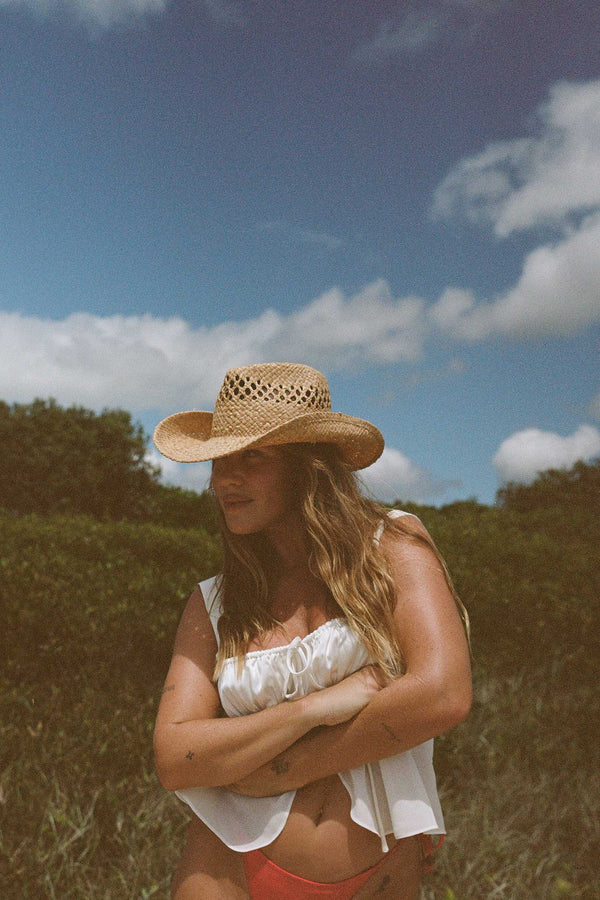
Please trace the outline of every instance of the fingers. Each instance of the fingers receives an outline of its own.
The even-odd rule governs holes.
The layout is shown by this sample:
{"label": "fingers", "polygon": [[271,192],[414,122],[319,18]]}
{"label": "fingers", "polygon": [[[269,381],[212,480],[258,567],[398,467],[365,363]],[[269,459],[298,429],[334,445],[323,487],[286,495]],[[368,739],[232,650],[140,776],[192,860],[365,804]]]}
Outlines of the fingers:
{"label": "fingers", "polygon": [[366,674],[369,678],[373,680],[379,689],[386,687],[392,680],[379,666],[373,665],[368,665],[360,671]]}

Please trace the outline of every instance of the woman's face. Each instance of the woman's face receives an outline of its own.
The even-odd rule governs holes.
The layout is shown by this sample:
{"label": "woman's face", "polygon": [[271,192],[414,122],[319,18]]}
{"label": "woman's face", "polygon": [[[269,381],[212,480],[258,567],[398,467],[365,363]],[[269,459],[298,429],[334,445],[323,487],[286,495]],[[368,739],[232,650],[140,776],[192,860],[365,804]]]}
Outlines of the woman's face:
{"label": "woman's face", "polygon": [[268,446],[257,448],[251,448],[214,460],[212,466],[212,485],[229,530],[236,534],[250,534],[269,530],[282,525],[290,518],[291,495],[288,463],[280,447]]}

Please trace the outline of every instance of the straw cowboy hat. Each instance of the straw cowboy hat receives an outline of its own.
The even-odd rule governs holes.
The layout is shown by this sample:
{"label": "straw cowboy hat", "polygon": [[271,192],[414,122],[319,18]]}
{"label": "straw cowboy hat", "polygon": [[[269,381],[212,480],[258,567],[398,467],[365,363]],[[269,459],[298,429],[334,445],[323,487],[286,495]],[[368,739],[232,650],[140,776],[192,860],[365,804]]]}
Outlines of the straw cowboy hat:
{"label": "straw cowboy hat", "polygon": [[337,445],[344,460],[354,469],[366,468],[382,454],[384,442],[380,431],[367,421],[340,413],[332,412],[329,388],[326,378],[318,371],[306,365],[286,363],[268,363],[232,368],[227,371],[215,405],[214,413],[199,411],[179,412],[161,421],[154,431],[154,443],[161,454],[170,459],[182,462],[198,462],[217,458],[251,447],[300,442],[304,443],[325,442]]}

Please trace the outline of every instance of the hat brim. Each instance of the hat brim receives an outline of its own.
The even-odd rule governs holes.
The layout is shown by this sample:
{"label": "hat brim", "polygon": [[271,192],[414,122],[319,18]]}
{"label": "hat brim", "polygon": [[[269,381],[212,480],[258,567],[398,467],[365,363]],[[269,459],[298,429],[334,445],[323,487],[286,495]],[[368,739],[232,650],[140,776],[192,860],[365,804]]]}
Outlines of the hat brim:
{"label": "hat brim", "polygon": [[180,462],[202,462],[228,455],[250,447],[274,445],[289,443],[332,443],[336,445],[346,463],[354,470],[365,468],[377,460],[384,449],[384,440],[378,429],[365,420],[344,414],[325,411],[316,411],[302,415],[267,430],[262,430],[260,435],[243,435],[211,436],[213,414],[209,412],[189,411],[174,414],[161,421],[155,429],[153,438],[155,445],[161,454],[172,460]]}

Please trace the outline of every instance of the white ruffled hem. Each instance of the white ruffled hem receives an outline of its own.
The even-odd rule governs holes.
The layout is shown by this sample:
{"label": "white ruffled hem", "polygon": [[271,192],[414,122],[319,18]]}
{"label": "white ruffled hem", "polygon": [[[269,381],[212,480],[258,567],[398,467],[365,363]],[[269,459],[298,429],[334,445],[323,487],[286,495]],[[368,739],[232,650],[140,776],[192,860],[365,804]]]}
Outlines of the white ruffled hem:
{"label": "white ruffled hem", "polygon": [[[445,834],[444,820],[438,797],[432,761],[433,741],[428,742],[399,755],[344,772],[339,775],[351,798],[351,818],[359,825],[381,837],[383,852],[388,850],[386,835],[392,834],[398,839],[422,833]],[[246,852],[264,847],[272,843],[285,827],[296,792],[290,791],[276,797],[254,798],[236,794],[222,787],[182,789],[174,793],[228,846],[238,852]]]}

